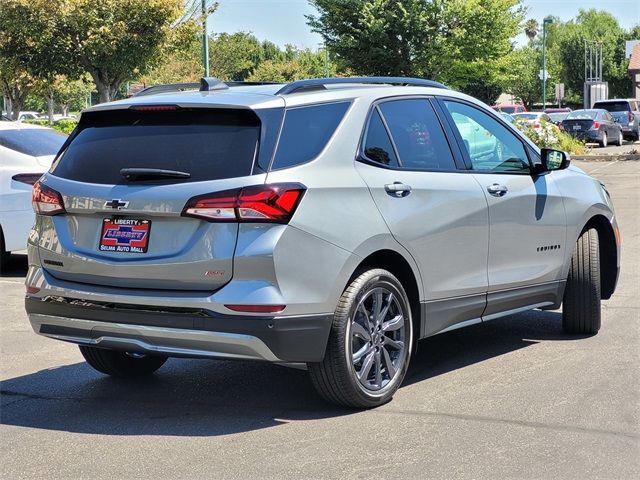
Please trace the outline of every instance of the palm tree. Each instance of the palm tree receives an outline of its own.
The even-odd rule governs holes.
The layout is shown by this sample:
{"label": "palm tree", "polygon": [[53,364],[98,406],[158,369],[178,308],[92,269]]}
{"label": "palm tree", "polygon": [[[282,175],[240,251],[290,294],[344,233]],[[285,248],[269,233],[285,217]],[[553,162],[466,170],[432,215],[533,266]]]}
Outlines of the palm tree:
{"label": "palm tree", "polygon": [[529,40],[530,44],[532,42],[539,31],[539,26],[538,22],[534,19],[530,19],[525,22],[524,27],[524,31]]}

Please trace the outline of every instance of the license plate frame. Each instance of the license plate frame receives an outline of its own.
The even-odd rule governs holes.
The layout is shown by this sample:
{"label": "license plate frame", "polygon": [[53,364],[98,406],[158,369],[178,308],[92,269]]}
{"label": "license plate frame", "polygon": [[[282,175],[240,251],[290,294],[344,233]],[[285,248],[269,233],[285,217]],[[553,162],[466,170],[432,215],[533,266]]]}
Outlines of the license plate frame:
{"label": "license plate frame", "polygon": [[580,130],[582,129],[581,125],[574,125],[573,128],[573,130]]}
{"label": "license plate frame", "polygon": [[104,217],[101,224],[101,232],[98,246],[98,250],[102,252],[127,253],[133,253],[140,254],[147,253],[149,242],[151,226],[151,221],[146,219],[117,217]]}

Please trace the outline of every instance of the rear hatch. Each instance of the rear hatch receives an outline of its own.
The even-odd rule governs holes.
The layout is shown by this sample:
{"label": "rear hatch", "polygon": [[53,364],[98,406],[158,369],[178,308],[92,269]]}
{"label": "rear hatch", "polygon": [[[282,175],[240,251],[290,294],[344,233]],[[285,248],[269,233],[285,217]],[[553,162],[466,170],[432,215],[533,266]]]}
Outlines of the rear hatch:
{"label": "rear hatch", "polygon": [[615,121],[623,125],[633,120],[633,118],[629,118],[631,110],[629,102],[625,101],[610,101],[606,102],[596,102],[593,108],[602,109],[607,110],[613,116]]}
{"label": "rear hatch", "polygon": [[54,277],[68,281],[116,287],[182,290],[215,290],[231,280],[238,225],[235,221],[211,223],[205,220],[181,215],[186,205],[193,197],[265,182],[257,166],[259,158],[270,157],[271,140],[266,142],[259,113],[245,108],[189,108],[149,106],[123,110],[88,112],[83,115],[79,128],[41,183],[61,194],[66,214],[40,217],[40,254],[43,267]]}

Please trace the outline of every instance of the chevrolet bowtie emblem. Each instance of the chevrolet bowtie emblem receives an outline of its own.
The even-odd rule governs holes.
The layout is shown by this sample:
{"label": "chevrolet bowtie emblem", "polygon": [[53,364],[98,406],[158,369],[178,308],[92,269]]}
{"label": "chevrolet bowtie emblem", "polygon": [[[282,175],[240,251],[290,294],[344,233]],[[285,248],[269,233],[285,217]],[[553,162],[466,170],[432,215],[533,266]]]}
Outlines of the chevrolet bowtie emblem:
{"label": "chevrolet bowtie emblem", "polygon": [[120,210],[128,207],[129,203],[130,202],[122,201],[119,199],[113,199],[113,200],[105,202],[104,207],[105,208],[110,208]]}

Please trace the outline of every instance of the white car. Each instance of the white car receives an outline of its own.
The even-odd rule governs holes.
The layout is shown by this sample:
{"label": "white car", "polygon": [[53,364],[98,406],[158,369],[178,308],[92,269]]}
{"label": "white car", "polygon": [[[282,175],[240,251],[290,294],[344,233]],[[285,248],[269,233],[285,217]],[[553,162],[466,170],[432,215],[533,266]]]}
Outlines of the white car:
{"label": "white car", "polygon": [[28,233],[34,220],[34,216],[31,204],[31,194],[32,186],[42,174],[50,168],[53,158],[68,136],[48,128],[15,122],[0,122],[0,270],[7,260],[11,251],[26,250]]}
{"label": "white car", "polygon": [[21,111],[18,116],[18,121],[31,120],[37,120],[41,118],[39,113],[34,111]]}

